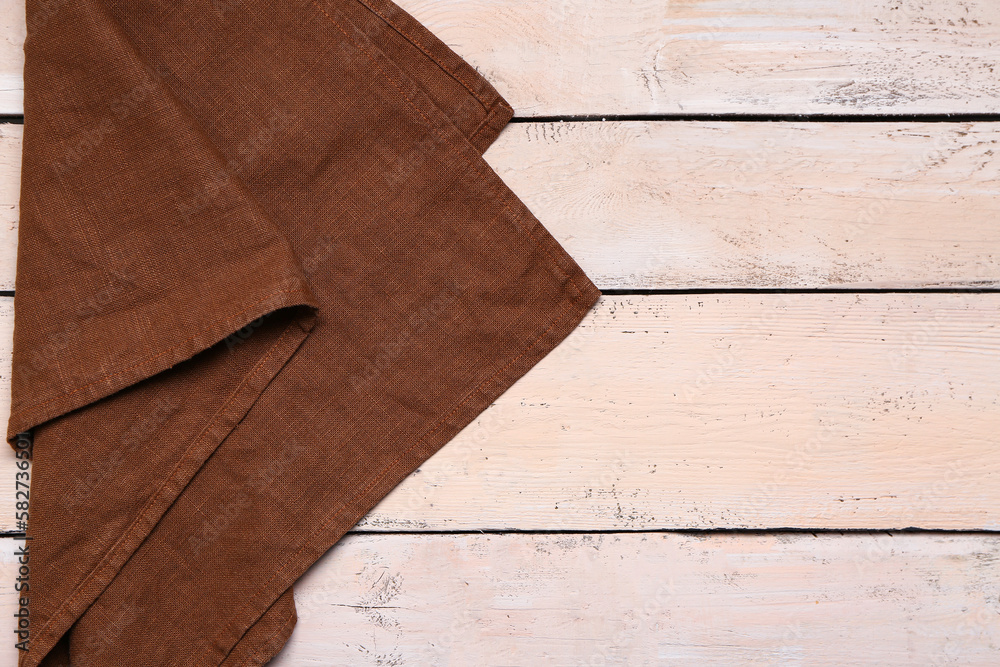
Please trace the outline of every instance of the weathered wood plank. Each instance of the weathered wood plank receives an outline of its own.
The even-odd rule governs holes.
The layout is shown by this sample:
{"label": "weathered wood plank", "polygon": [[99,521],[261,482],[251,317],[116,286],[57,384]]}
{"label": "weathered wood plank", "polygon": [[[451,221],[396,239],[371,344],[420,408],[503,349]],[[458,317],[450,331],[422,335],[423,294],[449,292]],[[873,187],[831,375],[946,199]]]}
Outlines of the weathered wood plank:
{"label": "weathered wood plank", "polygon": [[[13,299],[9,297],[0,297],[0,424],[4,424],[4,432],[10,413],[10,397],[14,314]],[[17,525],[15,518],[17,461],[13,449],[4,441],[0,441],[0,531],[6,532],[18,530],[23,531],[25,527]]]}
{"label": "weathered wood plank", "polygon": [[1000,529],[1000,293],[960,294],[921,293],[823,294],[802,293],[605,297],[571,337],[389,496],[360,524],[366,529],[492,529],[774,528],[778,527]]}
{"label": "weathered wood plank", "polygon": [[581,114],[700,113],[893,113],[996,112],[1000,107],[996,44],[1000,36],[1000,6],[990,0],[768,0],[752,2],[745,0],[633,0],[625,5],[615,0],[468,0],[404,0],[400,3],[485,74],[522,116]]}
{"label": "weathered wood plank", "polygon": [[[485,74],[522,116],[581,114],[698,113],[920,113],[997,112],[1000,108],[996,45],[1000,37],[1000,7],[992,0],[715,0],[633,0],[626,4],[614,0],[398,0],[400,4]],[[24,36],[23,0],[3,0],[0,10],[0,28],[5,30],[0,52],[0,113],[20,113],[21,40]],[[47,3],[44,12],[60,10],[61,2]]]}
{"label": "weathered wood plank", "polygon": [[16,124],[0,124],[0,290],[14,290],[16,267],[17,235],[19,215],[19,202],[21,175],[21,151],[23,132],[23,126]]}
{"label": "weathered wood plank", "polygon": [[[686,535],[654,534],[493,535],[347,535],[295,585],[299,620],[287,647],[270,665],[277,667],[309,665],[730,665],[765,664],[826,665],[936,665],[993,666],[1000,642],[996,591],[1000,590],[1000,537],[993,535],[904,534]],[[16,609],[14,539],[0,539],[0,604],[6,636],[11,637]],[[0,644],[1,664],[17,664],[13,639]]]}
{"label": "weathered wood plank", "polygon": [[[24,541],[7,538],[0,538],[0,581],[0,613],[4,619],[0,631],[5,637],[4,641],[0,643],[0,664],[7,665],[17,665],[19,652],[15,647],[16,638],[15,633],[18,621],[14,615],[19,609],[18,599],[19,594],[15,589],[16,580],[19,575],[20,564],[15,553],[18,547],[23,546]],[[28,574],[30,587],[30,570]],[[28,565],[30,569],[30,557]]]}
{"label": "weathered wood plank", "polygon": [[592,122],[578,123],[513,124],[504,131],[485,157],[602,288],[1000,286],[1000,232],[996,224],[1000,186],[1000,123],[866,123]]}
{"label": "weathered wood plank", "polygon": [[995,665],[1000,644],[997,593],[1000,588],[1000,535],[867,534],[687,535],[647,534],[347,536],[294,586],[299,619],[288,645],[271,664],[275,667],[298,665],[807,665],[838,667],[845,665]]}
{"label": "weathered wood plank", "polygon": [[[1000,294],[754,294],[605,297],[571,337],[379,504],[359,525],[364,530],[774,528],[891,528],[1000,529]],[[0,529],[13,528],[13,453],[0,447]],[[3,298],[2,324],[4,379],[8,376],[12,307]]]}
{"label": "weathered wood plank", "polygon": [[0,0],[0,114],[23,114],[23,80],[22,76],[24,61],[23,45],[26,33],[25,8],[25,0]]}
{"label": "weathered wood plank", "polygon": [[[485,157],[602,288],[1000,286],[1000,235],[995,224],[996,194],[1000,189],[1000,123],[715,123],[619,122],[601,123],[514,124],[504,132]],[[0,125],[0,289],[14,288],[21,125]]]}

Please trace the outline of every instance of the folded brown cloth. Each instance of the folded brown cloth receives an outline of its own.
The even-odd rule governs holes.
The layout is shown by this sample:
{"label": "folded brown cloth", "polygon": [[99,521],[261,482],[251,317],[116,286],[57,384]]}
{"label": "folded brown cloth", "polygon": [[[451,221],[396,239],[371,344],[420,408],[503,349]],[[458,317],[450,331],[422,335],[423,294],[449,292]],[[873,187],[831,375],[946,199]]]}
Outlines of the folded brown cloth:
{"label": "folded brown cloth", "polygon": [[600,295],[596,287],[480,156],[513,115],[510,107],[484,78],[404,11],[386,0],[298,0],[285,4],[247,0],[171,1],[27,0],[25,122],[9,442],[33,437],[29,534],[30,586],[21,592],[31,617],[22,627],[21,665],[261,665],[281,649],[295,625],[292,583],[399,482],[456,434],[572,331]]}

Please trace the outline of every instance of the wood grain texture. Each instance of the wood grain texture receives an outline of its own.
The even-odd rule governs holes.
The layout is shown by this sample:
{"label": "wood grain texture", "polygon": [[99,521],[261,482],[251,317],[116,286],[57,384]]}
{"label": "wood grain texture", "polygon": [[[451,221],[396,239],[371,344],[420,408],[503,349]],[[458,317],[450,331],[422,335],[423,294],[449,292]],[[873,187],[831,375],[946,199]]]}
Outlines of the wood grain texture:
{"label": "wood grain texture", "polygon": [[400,3],[487,76],[521,116],[580,114],[822,113],[845,114],[959,112],[996,112],[1000,107],[996,46],[1000,37],[1000,7],[992,0],[687,0],[666,2],[659,0],[487,0],[404,0]]}
{"label": "wood grain texture", "polygon": [[480,417],[379,504],[360,525],[366,529],[481,529],[874,528],[1000,529],[1000,294],[812,294],[808,293],[604,297],[576,331]]}
{"label": "wood grain texture", "polygon": [[[470,535],[348,535],[295,584],[299,620],[287,646],[270,667],[343,667],[427,665],[636,666],[692,665],[929,666],[993,667],[1000,644],[998,597],[1000,593],[1000,537],[993,535],[907,534],[690,534],[648,534]],[[16,576],[15,540],[0,538],[0,579],[13,583]],[[0,613],[10,620],[18,607],[12,583],[0,587]],[[17,664],[12,640],[0,643],[0,665]]]}
{"label": "wood grain texture", "polygon": [[[1000,294],[737,294],[725,295],[606,297],[575,333],[456,438],[390,494],[358,525],[365,530],[744,528],[897,528],[1000,529],[1000,329]],[[0,509],[13,501],[13,456],[5,452],[0,477]],[[12,305],[4,298],[3,321],[5,382],[9,372]],[[11,529],[12,511],[0,510],[0,528]]]}
{"label": "wood grain texture", "polygon": [[[1000,285],[1000,233],[996,225],[996,194],[1000,189],[1000,123],[795,123],[611,122],[511,124],[486,154],[486,159],[602,288],[823,287],[994,287]],[[0,125],[0,289],[14,288],[21,125]]]}
{"label": "wood grain texture", "polygon": [[[1000,294],[754,294],[605,297],[573,334],[452,441],[395,489],[358,526],[367,532],[384,530],[773,528],[884,529],[893,528],[1000,529]],[[6,447],[0,455],[0,530],[13,529],[13,454]],[[5,383],[10,369],[11,299],[0,312]]]}
{"label": "wood grain texture", "polygon": [[[23,114],[23,74],[24,57],[23,46],[26,33],[25,8],[24,0],[0,0],[0,114]],[[51,2],[46,5],[55,8],[64,0],[57,0],[57,2]]]}
{"label": "wood grain texture", "polygon": [[[576,333],[401,485],[295,585],[300,622],[275,667],[306,665],[994,665],[1000,648],[1000,534],[978,534],[630,532],[690,528],[929,528],[1000,531],[1000,294],[772,294],[605,297]],[[1000,130],[995,123],[858,123],[608,122],[512,124],[487,153],[488,160],[602,288],[1000,287],[1000,237],[996,224]],[[487,76],[522,116],[624,114],[831,114],[1000,113],[1000,6],[992,0],[506,0],[397,0]],[[0,290],[14,286],[21,126],[0,124]],[[24,0],[0,0],[0,114],[22,113]],[[8,413],[13,300],[0,296],[0,419]],[[0,531],[14,530],[14,454],[5,446],[0,454]],[[14,539],[0,539],[0,578],[14,582]],[[405,534],[409,531],[561,530],[584,532],[537,534]],[[11,620],[17,600],[11,584],[0,587],[0,610]],[[16,663],[13,639],[0,646],[0,665]],[[43,3],[42,22],[66,0]]]}
{"label": "wood grain texture", "polygon": [[[6,424],[10,414],[11,365],[12,357],[14,316],[13,299],[9,297],[0,297],[0,423]],[[0,442],[0,532],[24,531],[25,527],[17,525],[15,519],[16,488],[17,461],[14,450],[5,442]]]}
{"label": "wood grain texture", "polygon": [[[1000,6],[992,0],[692,0],[665,2],[661,0],[486,0],[398,0],[400,4],[484,74],[522,116],[592,114],[697,113],[831,113],[836,114],[997,112],[1000,108],[997,44],[1000,40]],[[20,113],[24,0],[2,0],[0,18],[5,40],[0,46],[0,113]],[[59,11],[63,0],[53,0],[42,13]]]}
{"label": "wood grain texture", "polygon": [[1000,186],[1000,123],[584,122],[509,125],[485,157],[601,288],[855,287],[1000,286],[1000,229],[996,224]]}
{"label": "wood grain texture", "polygon": [[801,665],[839,667],[846,665],[993,666],[1000,647],[1000,535],[868,534],[689,535],[633,534],[348,536],[317,563],[294,587],[299,619],[289,643],[272,663],[273,667],[371,665],[650,665]]}
{"label": "wood grain texture", "polygon": [[[0,123],[0,290],[14,290],[16,266],[17,239],[21,174],[21,159],[23,126],[18,124]],[[4,400],[10,400],[8,395]]]}

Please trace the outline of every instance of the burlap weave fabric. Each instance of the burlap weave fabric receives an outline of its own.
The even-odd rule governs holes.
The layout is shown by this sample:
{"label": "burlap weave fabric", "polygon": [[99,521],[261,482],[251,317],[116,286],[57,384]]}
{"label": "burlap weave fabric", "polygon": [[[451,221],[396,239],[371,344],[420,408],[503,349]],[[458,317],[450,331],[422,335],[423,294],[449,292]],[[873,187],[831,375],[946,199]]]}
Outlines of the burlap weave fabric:
{"label": "burlap weave fabric", "polygon": [[32,432],[30,650],[21,654],[22,665],[264,665],[285,643],[296,621],[291,584],[400,481],[463,428],[573,330],[600,295],[597,288],[480,156],[512,117],[512,109],[483,77],[405,12],[386,0],[172,1],[28,0],[27,9],[24,149],[16,288],[12,406],[7,438]]}

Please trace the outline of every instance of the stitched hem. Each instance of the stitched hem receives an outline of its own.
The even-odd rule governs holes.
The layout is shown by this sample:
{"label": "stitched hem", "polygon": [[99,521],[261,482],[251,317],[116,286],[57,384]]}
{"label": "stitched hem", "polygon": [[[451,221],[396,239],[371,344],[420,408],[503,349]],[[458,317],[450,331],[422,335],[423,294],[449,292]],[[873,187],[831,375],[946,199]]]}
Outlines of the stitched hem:
{"label": "stitched hem", "polygon": [[270,293],[247,306],[240,311],[222,319],[218,319],[176,344],[124,369],[103,376],[62,394],[14,411],[9,419],[7,441],[13,443],[18,433],[26,431],[33,427],[113,394],[122,389],[159,373],[191,357],[223,339],[228,335],[267,313],[283,308],[302,305],[316,307],[315,301],[307,287],[303,286],[299,288],[282,290]]}
{"label": "stitched hem", "polygon": [[[455,81],[463,87],[488,111],[499,101],[503,100],[492,84],[452,49],[406,11],[394,3],[384,0],[354,0],[367,9],[409,42]],[[388,14],[394,14],[395,22]],[[376,3],[381,8],[375,8]]]}
{"label": "stitched hem", "polygon": [[[572,332],[600,297],[600,293],[580,268],[564,273],[565,286],[572,286],[575,295],[569,297],[557,317],[520,352],[479,384],[409,447],[396,455],[391,462],[360,491],[339,503],[338,508],[302,544],[296,552],[283,560],[283,564],[246,604],[232,618],[230,622],[191,663],[200,665],[211,653],[223,651],[222,647],[232,645],[248,628],[247,622],[236,620],[261,599],[271,598],[271,603],[369,511],[410,473],[448,442]],[[235,630],[237,622],[243,631]]]}
{"label": "stitched hem", "polygon": [[[262,639],[256,636],[252,638],[247,635],[259,629],[260,618],[251,626],[229,654],[217,667],[256,667],[266,664],[277,655],[288,641],[297,622],[297,616],[294,599],[290,612],[279,625],[276,629]],[[277,602],[277,599],[262,617],[263,620]]]}
{"label": "stitched hem", "polygon": [[[18,667],[35,667],[114,578],[204,462],[245,415],[270,382],[288,361],[307,336],[315,322],[315,314],[309,311],[307,315],[296,316],[285,327],[273,346],[257,363],[220,407],[179,458],[171,472],[118,540],[105,554],[95,567],[66,599],[32,639],[29,651],[21,653]],[[247,323],[274,310],[255,313]]]}
{"label": "stitched hem", "polygon": [[[527,208],[483,159],[482,152],[477,150],[468,138],[460,132],[451,121],[415,83],[410,82],[394,63],[383,54],[361,33],[334,8],[329,12],[316,0],[308,1],[349,41],[370,60],[373,65],[398,92],[409,105],[413,112],[422,118],[428,130],[465,163],[471,173],[477,177],[476,183],[486,188],[488,193],[511,207],[516,207],[527,212]],[[503,107],[497,107],[492,127],[501,121],[506,112]],[[562,272],[562,266],[553,259],[554,266]],[[550,243],[561,250],[553,238]],[[404,88],[408,86],[414,87],[409,93]],[[352,29],[353,35],[345,28],[345,24]],[[568,264],[574,264],[571,258],[567,256]],[[520,225],[530,234],[532,230]],[[486,137],[491,135],[485,131]],[[335,14],[340,20],[334,19]]]}
{"label": "stitched hem", "polygon": [[514,115],[514,111],[506,101],[501,100],[490,111],[476,130],[470,135],[469,140],[480,153],[484,153],[496,139]]}
{"label": "stitched hem", "polygon": [[[287,289],[274,292],[247,306],[246,310],[232,315],[226,320],[217,320],[174,346],[130,366],[61,394],[26,407],[12,404],[7,431],[7,441],[14,449],[17,434],[73,410],[78,409],[169,368],[206,349],[261,315],[285,307],[300,305],[318,306],[304,278],[299,277],[283,283]],[[174,90],[159,81],[162,92],[173,107],[179,110],[180,117],[186,124],[184,128],[225,164],[225,160],[208,137],[204,129],[191,115]],[[156,70],[152,63],[144,59],[121,25],[106,7],[95,5],[101,18],[112,30],[113,38],[120,41],[134,59],[149,71]],[[246,189],[240,184],[241,192]],[[251,317],[245,317],[249,310]]]}

